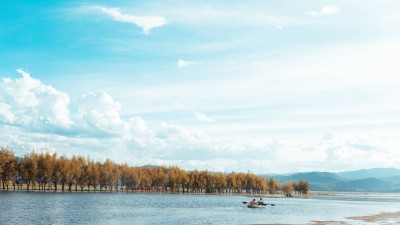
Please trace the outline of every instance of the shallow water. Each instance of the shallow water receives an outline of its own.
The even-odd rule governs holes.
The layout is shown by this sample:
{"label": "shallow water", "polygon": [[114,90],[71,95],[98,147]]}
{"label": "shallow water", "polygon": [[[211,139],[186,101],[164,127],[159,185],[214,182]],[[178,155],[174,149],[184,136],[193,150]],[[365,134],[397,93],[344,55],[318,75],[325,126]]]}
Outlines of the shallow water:
{"label": "shallow water", "polygon": [[267,208],[249,209],[241,201],[251,201],[250,197],[221,195],[195,195],[116,193],[68,193],[10,192],[0,192],[0,224],[139,224],[244,224],[267,223],[293,223],[298,224],[305,223],[315,220],[321,220],[330,221],[335,220],[346,221],[352,224],[363,224],[362,222],[345,219],[350,216],[361,216],[386,212],[400,211],[400,195],[381,194],[377,197],[373,194],[358,195],[345,193],[343,194],[317,195],[308,199],[288,198],[265,198],[265,201],[276,205]]}

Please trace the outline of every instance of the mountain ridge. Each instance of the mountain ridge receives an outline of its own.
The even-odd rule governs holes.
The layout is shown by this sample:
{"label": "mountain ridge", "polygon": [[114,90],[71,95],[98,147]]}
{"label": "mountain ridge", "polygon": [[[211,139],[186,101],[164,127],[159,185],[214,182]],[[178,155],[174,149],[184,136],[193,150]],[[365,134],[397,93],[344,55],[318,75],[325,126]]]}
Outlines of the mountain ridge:
{"label": "mountain ridge", "polygon": [[266,174],[260,175],[268,179],[272,177],[282,183],[292,182],[300,180],[307,180],[311,185],[311,190],[318,191],[360,191],[383,192],[400,192],[400,169],[394,168],[372,168],[370,169],[364,169],[351,171],[335,172],[321,172],[317,171],[293,173],[288,175],[276,175],[270,176]]}

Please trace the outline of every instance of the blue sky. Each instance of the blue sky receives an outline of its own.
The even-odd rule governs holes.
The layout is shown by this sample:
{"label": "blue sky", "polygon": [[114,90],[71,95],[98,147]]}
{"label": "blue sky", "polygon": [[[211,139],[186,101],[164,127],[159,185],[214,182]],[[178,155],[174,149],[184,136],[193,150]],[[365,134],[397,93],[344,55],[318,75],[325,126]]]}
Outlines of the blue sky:
{"label": "blue sky", "polygon": [[398,167],[400,160],[400,106],[398,102],[400,95],[399,61],[400,55],[400,2],[391,0],[377,1],[239,1],[120,1],[2,1],[0,9],[0,116],[0,146],[10,146],[19,156],[30,151],[56,151],[61,154],[79,154],[101,160],[107,158],[136,165],[154,164],[177,165],[187,169],[199,168],[220,171],[252,171],[258,173],[271,173],[318,170],[323,171],[336,171],[375,167]]}

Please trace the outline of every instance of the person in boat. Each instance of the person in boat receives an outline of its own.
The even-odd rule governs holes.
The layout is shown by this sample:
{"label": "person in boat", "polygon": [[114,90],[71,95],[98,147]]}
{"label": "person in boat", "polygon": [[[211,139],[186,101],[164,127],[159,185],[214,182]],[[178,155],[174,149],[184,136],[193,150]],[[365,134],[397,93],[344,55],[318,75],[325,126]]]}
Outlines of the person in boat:
{"label": "person in boat", "polygon": [[256,204],[256,202],[254,198],[249,204],[249,206],[255,206]]}
{"label": "person in boat", "polygon": [[268,205],[266,204],[265,204],[263,199],[261,197],[257,202],[258,205]]}

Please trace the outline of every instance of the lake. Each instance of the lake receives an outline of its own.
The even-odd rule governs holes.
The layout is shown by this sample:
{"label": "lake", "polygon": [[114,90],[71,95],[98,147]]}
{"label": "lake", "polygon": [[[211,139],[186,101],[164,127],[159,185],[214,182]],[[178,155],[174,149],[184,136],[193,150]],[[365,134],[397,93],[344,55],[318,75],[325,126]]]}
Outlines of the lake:
{"label": "lake", "polygon": [[[265,198],[265,201],[276,205],[267,208],[253,209],[248,208],[241,201],[251,201],[250,197],[226,195],[146,194],[132,193],[91,193],[15,192],[0,192],[0,224],[8,225],[23,224],[136,224],[234,224],[279,223],[296,224],[307,223],[314,220],[335,221],[346,221],[351,224],[366,224],[360,221],[345,219],[350,216],[362,216],[384,212],[394,212],[400,210],[400,195],[396,194],[348,193],[314,195],[309,199],[287,198]],[[390,220],[400,224],[399,218]]]}

